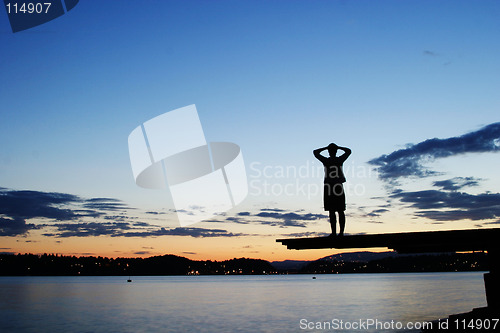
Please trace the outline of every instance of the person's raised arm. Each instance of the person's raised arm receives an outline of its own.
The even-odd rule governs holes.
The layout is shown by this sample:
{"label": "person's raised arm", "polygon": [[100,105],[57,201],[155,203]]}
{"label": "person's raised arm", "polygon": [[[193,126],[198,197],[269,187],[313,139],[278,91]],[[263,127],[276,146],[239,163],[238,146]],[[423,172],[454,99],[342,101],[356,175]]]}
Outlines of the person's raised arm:
{"label": "person's raised arm", "polygon": [[325,156],[321,155],[321,152],[328,149],[328,147],[322,147],[324,148],[319,148],[313,151],[313,153],[316,158],[322,162],[323,162],[328,159]]}
{"label": "person's raised arm", "polygon": [[342,147],[338,146],[338,149],[344,151],[344,153],[340,156],[338,157],[341,158],[343,162],[344,161],[349,157],[352,152],[351,149],[350,149],[346,147]]}

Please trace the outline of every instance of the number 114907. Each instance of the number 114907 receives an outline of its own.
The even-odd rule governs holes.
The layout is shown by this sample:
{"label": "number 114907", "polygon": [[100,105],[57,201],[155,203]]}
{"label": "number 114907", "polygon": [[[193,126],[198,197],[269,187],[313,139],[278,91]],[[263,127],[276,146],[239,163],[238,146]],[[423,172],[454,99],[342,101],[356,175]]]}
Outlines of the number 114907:
{"label": "number 114907", "polygon": [[7,2],[6,7],[8,14],[34,14],[32,13],[41,14],[47,14],[51,6],[51,3],[32,3],[34,2],[25,3],[23,2],[22,4],[14,3],[8,3]]}

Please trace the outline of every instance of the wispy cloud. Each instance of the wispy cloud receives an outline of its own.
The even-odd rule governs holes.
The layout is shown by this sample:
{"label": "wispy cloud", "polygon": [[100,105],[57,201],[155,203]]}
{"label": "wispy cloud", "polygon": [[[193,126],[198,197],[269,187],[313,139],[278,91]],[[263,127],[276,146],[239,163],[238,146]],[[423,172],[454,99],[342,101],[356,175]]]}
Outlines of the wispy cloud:
{"label": "wispy cloud", "polygon": [[[43,236],[60,238],[77,237],[97,237],[101,236],[118,237],[141,237],[180,236],[200,238],[211,237],[239,237],[247,234],[230,232],[220,228],[215,229],[203,228],[167,228],[141,221],[136,221],[137,217],[130,217],[125,213],[132,208],[120,200],[112,198],[95,198],[87,199],[71,194],[51,192],[29,191],[19,191],[0,188],[0,236],[17,236],[27,234],[30,230],[37,229],[41,230]],[[41,219],[47,222],[26,223],[30,219]],[[164,213],[148,211],[147,215],[158,215]],[[102,221],[88,222],[88,218],[98,218]]]}
{"label": "wispy cloud", "polygon": [[319,232],[301,232],[297,233],[293,233],[283,234],[282,236],[294,238],[307,237],[326,237],[331,235],[331,233]]}
{"label": "wispy cloud", "polygon": [[6,218],[0,217],[0,236],[14,236],[26,234],[30,230],[39,228],[34,224],[28,224],[24,219],[16,218]]}
{"label": "wispy cloud", "polygon": [[[430,139],[416,144],[412,144],[403,149],[372,159],[369,163],[378,167],[379,178],[391,186],[387,188],[390,192],[389,198],[393,205],[399,203],[413,209],[415,217],[424,217],[439,223],[450,221],[467,220],[478,221],[483,220],[488,221],[500,219],[500,193],[489,193],[472,194],[464,192],[468,187],[477,187],[483,179],[470,176],[464,177],[456,177],[432,182],[432,188],[420,191],[406,191],[399,187],[401,178],[420,178],[445,174],[431,169],[425,165],[437,159],[470,153],[488,153],[500,151],[500,123],[493,123],[475,131],[460,136],[443,139]],[[374,216],[383,211],[374,211],[367,215]]]}
{"label": "wispy cloud", "polygon": [[293,212],[278,212],[262,211],[254,215],[258,217],[268,218],[272,219],[263,223],[272,225],[276,225],[282,227],[288,227],[292,226],[299,227],[307,227],[307,222],[314,221],[322,218],[326,218],[326,215],[309,213],[304,214],[300,214]]}
{"label": "wispy cloud", "polygon": [[239,237],[247,234],[229,232],[223,229],[192,228],[167,228],[159,227],[142,222],[140,224],[124,222],[83,222],[79,223],[60,223],[48,225],[43,225],[44,230],[53,230],[43,233],[44,236],[61,238],[74,237],[96,237],[100,236],[121,237],[140,237],[177,236],[182,236],[199,238],[214,237]]}
{"label": "wispy cloud", "polygon": [[62,238],[69,237],[82,237],[101,236],[105,235],[112,236],[121,235],[125,231],[134,228],[129,223],[125,222],[83,222],[79,223],[61,223],[50,225],[44,225],[44,227],[53,227],[56,231],[42,234],[45,236],[62,237]]}
{"label": "wispy cloud", "polygon": [[136,251],[132,253],[135,253],[133,254],[139,255],[143,255],[150,254],[150,251]]}
{"label": "wispy cloud", "polygon": [[466,187],[474,187],[479,185],[480,178],[470,177],[456,177],[454,178],[440,181],[436,181],[432,183],[436,187],[442,188],[443,190],[452,191],[457,191]]}
{"label": "wispy cloud", "polygon": [[468,219],[471,220],[485,220],[489,219],[500,218],[500,193],[485,193],[476,195],[454,191],[429,190],[411,192],[397,191],[391,197],[396,198],[410,207],[416,209],[416,216],[424,217],[438,221],[451,221]]}
{"label": "wispy cloud", "polygon": [[41,218],[63,221],[74,220],[83,217],[97,217],[102,216],[110,212],[122,211],[132,209],[127,205],[118,199],[104,198],[98,198],[84,199],[75,195],[65,193],[22,190],[16,190],[0,189],[0,215],[6,216],[14,219],[18,218],[22,219]]}
{"label": "wispy cloud", "polygon": [[253,224],[268,225],[282,227],[308,227],[308,223],[321,219],[327,218],[327,216],[323,214],[306,213],[290,211],[277,208],[265,208],[260,210],[257,212],[253,213],[246,211],[240,212],[235,216],[226,217],[224,221],[242,224]]}
{"label": "wispy cloud", "polygon": [[166,214],[165,212],[149,211],[145,212],[146,214],[155,215],[161,215]]}
{"label": "wispy cloud", "polygon": [[125,232],[121,234],[113,235],[111,236],[136,237],[146,237],[169,236],[187,236],[197,238],[227,237],[232,237],[249,236],[249,234],[239,233],[233,233],[223,229],[193,228],[195,227],[182,228],[178,227],[173,229],[161,228],[153,230],[138,231],[132,232]]}
{"label": "wispy cloud", "polygon": [[68,208],[62,208],[67,205],[83,201],[78,197],[70,194],[50,192],[28,191],[19,191],[3,189],[0,192],[0,214],[15,219],[46,218],[62,221],[74,219],[81,215]]}
{"label": "wispy cloud", "polygon": [[369,164],[377,166],[380,179],[396,185],[398,178],[411,177],[426,177],[439,174],[439,173],[426,167],[425,163],[441,158],[469,153],[497,152],[500,151],[500,123],[494,123],[480,129],[480,130],[468,133],[461,136],[442,139],[435,138],[426,140],[417,144],[409,144],[406,148],[395,151],[387,155],[380,156],[369,161]]}
{"label": "wispy cloud", "polygon": [[428,50],[424,50],[423,53],[423,55],[428,56],[434,57],[439,56],[439,54],[435,52]]}
{"label": "wispy cloud", "polygon": [[[45,224],[28,223],[27,220],[34,219],[41,219],[59,223],[61,232],[65,235],[70,235],[76,228],[80,233],[85,232],[90,235],[109,234],[115,232],[117,225],[126,225],[125,221],[129,219],[123,212],[131,209],[128,205],[118,199],[110,198],[95,198],[87,199],[67,193],[34,191],[28,190],[12,190],[0,187],[0,236],[16,236],[26,234],[29,230],[45,228]],[[101,218],[105,220],[112,220],[116,222],[91,223],[62,223],[66,222],[79,222],[85,218]]]}
{"label": "wispy cloud", "polygon": [[131,208],[120,200],[112,198],[91,198],[93,199],[88,199],[83,202],[83,207],[95,210],[104,211],[118,211],[127,210]]}
{"label": "wispy cloud", "polygon": [[370,217],[377,217],[381,216],[382,213],[390,211],[388,209],[384,208],[379,208],[381,209],[376,209],[371,211],[371,212],[366,214],[365,216]]}

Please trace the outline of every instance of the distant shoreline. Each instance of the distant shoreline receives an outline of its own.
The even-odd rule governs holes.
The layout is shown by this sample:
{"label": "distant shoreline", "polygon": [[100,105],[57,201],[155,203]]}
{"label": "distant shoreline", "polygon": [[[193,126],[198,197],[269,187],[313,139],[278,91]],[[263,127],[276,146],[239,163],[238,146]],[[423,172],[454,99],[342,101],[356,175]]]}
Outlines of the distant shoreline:
{"label": "distant shoreline", "polygon": [[399,255],[394,252],[375,253],[371,252],[357,252],[333,255],[312,261],[296,261],[290,260],[278,262],[271,262],[260,259],[238,258],[222,261],[196,261],[183,257],[172,255],[157,256],[146,258],[112,258],[88,256],[84,257],[68,256],[49,254],[40,255],[30,254],[0,254],[0,276],[138,276],[213,275],[258,275],[281,274],[338,274],[361,273],[393,273],[488,271],[488,262],[486,253],[459,253],[437,254]]}

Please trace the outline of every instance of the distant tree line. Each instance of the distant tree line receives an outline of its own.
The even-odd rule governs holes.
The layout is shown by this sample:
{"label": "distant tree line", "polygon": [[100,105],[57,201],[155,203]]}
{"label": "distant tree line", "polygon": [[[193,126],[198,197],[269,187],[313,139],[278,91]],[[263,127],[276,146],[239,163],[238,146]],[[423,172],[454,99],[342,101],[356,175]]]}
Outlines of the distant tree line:
{"label": "distant tree line", "polygon": [[68,275],[98,275],[103,276],[124,275],[172,275],[237,274],[268,274],[276,271],[269,262],[263,260],[242,258],[223,261],[196,261],[183,257],[172,255],[155,256],[147,258],[112,258],[87,256],[83,257],[55,255],[51,254],[36,255],[32,254],[23,254],[13,255],[1,254],[0,259],[0,275],[18,276],[33,275],[51,276]]}
{"label": "distant tree line", "polygon": [[454,254],[419,255],[411,256],[393,256],[385,258],[367,261],[354,260],[350,261],[324,258],[311,262],[299,270],[276,270],[269,261],[258,259],[238,258],[222,261],[196,261],[183,257],[172,255],[155,256],[147,258],[114,258],[87,256],[81,257],[50,254],[37,255],[33,254],[0,254],[0,276],[56,276],[69,275],[106,276],[121,275],[125,276],[154,275],[218,275],[296,273],[310,273],[314,274],[329,273],[382,273],[405,272],[435,272],[458,271],[482,271],[489,270],[487,255],[483,253],[459,253]]}

